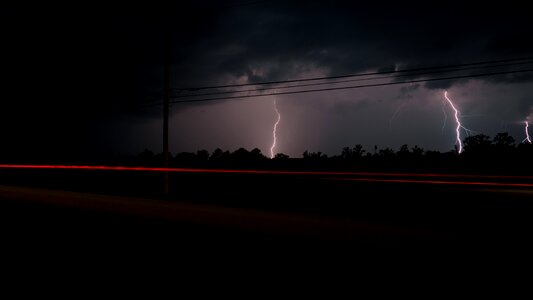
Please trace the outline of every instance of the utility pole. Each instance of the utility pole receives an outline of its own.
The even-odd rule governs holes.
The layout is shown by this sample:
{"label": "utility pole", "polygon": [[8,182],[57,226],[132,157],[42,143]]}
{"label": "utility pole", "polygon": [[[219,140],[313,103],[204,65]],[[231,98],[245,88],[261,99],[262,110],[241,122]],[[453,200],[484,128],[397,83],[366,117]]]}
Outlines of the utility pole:
{"label": "utility pole", "polygon": [[[164,88],[163,123],[163,167],[168,169],[169,165],[169,111],[170,89],[170,64],[171,46],[170,35],[167,30],[164,37],[164,72],[163,76],[164,84]],[[169,190],[169,175],[168,171],[164,171],[163,194],[168,194]]]}

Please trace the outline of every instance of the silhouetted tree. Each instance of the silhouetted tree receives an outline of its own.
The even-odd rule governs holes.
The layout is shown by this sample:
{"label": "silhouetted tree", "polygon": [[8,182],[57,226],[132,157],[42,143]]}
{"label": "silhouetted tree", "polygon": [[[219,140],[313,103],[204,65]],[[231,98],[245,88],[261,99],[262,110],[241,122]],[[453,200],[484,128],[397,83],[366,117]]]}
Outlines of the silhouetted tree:
{"label": "silhouetted tree", "polygon": [[365,151],[363,148],[364,147],[360,144],[356,144],[353,148],[348,147],[344,147],[342,150],[341,155],[340,157],[343,159],[357,159],[362,157]]}
{"label": "silhouetted tree", "polygon": [[[207,166],[212,163],[222,167],[231,167],[231,163],[239,167],[256,168],[268,167],[272,162],[272,166],[288,168],[299,168],[308,165],[314,167],[343,168],[354,168],[365,169],[369,168],[390,169],[421,170],[434,167],[441,170],[450,171],[465,169],[494,171],[501,172],[520,166],[520,170],[525,170],[533,165],[533,145],[526,143],[515,144],[515,139],[507,133],[503,132],[495,135],[492,139],[488,135],[480,134],[464,138],[464,155],[457,155],[457,151],[451,151],[443,153],[436,151],[427,151],[416,145],[411,149],[406,143],[400,147],[396,153],[390,148],[379,149],[374,145],[374,153],[365,151],[360,143],[352,147],[344,147],[339,155],[329,157],[321,152],[310,152],[306,150],[303,154],[303,160],[291,159],[287,154],[277,153],[273,160],[268,160],[257,147],[249,151],[244,148],[240,148],[231,153],[218,148],[210,154],[207,150],[199,150],[195,152],[181,152],[174,158],[173,163],[184,165],[193,164],[191,165]],[[129,164],[138,164],[152,166],[161,166],[162,159],[161,154],[156,155],[151,151],[147,149],[135,157],[122,160]],[[117,162],[120,158],[115,157],[113,162]]]}
{"label": "silhouetted tree", "polygon": [[366,151],[364,150],[362,145],[360,144],[356,144],[352,149],[353,152],[355,157],[362,157]]}
{"label": "silhouetted tree", "polygon": [[350,147],[344,147],[342,150],[341,154],[341,158],[346,159],[351,159],[352,157],[352,151]]}
{"label": "silhouetted tree", "polygon": [[150,150],[146,149],[138,155],[138,158],[141,159],[153,159],[154,155],[154,153]]}
{"label": "silhouetted tree", "polygon": [[248,157],[252,160],[259,160],[266,159],[266,157],[262,154],[260,149],[256,148],[255,148],[250,151],[250,156]]}
{"label": "silhouetted tree", "polygon": [[288,160],[290,158],[289,155],[288,155],[281,153],[277,153],[274,157],[275,160]]}
{"label": "silhouetted tree", "polygon": [[[437,151],[431,150],[425,152],[425,157],[432,161],[436,161],[441,157],[441,153]],[[413,152],[415,152],[414,149]]]}
{"label": "silhouetted tree", "polygon": [[482,134],[477,134],[477,135],[466,137],[464,140],[464,149],[465,153],[476,154],[480,154],[484,153],[488,154],[490,152],[491,144],[492,144],[489,136]]}
{"label": "silhouetted tree", "polygon": [[231,153],[231,156],[232,160],[237,161],[244,161],[248,159],[249,157],[249,151],[242,147]]}
{"label": "silhouetted tree", "polygon": [[495,146],[505,148],[514,148],[515,144],[515,139],[506,132],[502,133],[497,133],[493,140]]}
{"label": "silhouetted tree", "polygon": [[197,161],[201,161],[203,162],[208,161],[208,160],[210,156],[208,151],[206,150],[198,150],[196,153],[196,159]]}
{"label": "silhouetted tree", "polygon": [[156,164],[156,158],[153,152],[147,149],[144,150],[144,151],[140,153],[137,157],[137,159],[141,165],[148,166],[152,166]]}
{"label": "silhouetted tree", "polygon": [[420,146],[416,145],[412,148],[412,152],[413,156],[417,157],[421,157],[424,153],[424,149],[419,147]]}
{"label": "silhouetted tree", "polygon": [[493,145],[494,150],[494,154],[497,155],[503,159],[504,157],[506,160],[511,159],[512,153],[515,149],[515,139],[507,133],[506,132],[504,133],[499,133],[495,136],[493,140],[494,146]]}
{"label": "silhouetted tree", "polygon": [[379,156],[384,157],[393,157],[395,155],[394,151],[390,148],[383,148],[385,149],[380,149],[378,153],[379,153]]}
{"label": "silhouetted tree", "polygon": [[220,161],[227,160],[230,156],[230,155],[229,151],[223,151],[222,149],[218,148],[216,149],[215,149],[209,158],[210,161]]}
{"label": "silhouetted tree", "polygon": [[175,160],[178,163],[192,163],[196,161],[196,157],[195,153],[191,152],[181,152],[176,155]]}
{"label": "silhouetted tree", "polygon": [[405,144],[401,146],[399,150],[396,154],[397,154],[399,158],[406,158],[410,156],[411,154],[411,153],[407,144]]}
{"label": "silhouetted tree", "polygon": [[257,148],[252,149],[254,150],[249,151],[244,148],[239,148],[231,154],[231,160],[235,162],[256,162],[261,160],[265,160],[266,158],[261,152],[261,150]]}
{"label": "silhouetted tree", "polygon": [[306,150],[303,154],[303,159],[306,160],[324,160],[328,158],[329,157],[325,154],[322,154],[322,152],[309,152]]}

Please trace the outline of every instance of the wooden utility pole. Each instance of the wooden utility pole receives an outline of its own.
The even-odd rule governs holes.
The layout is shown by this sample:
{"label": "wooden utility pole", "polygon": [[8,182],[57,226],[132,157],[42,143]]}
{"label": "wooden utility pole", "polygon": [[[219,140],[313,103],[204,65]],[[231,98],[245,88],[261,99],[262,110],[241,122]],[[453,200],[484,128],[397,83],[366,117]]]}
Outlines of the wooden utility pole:
{"label": "wooden utility pole", "polygon": [[[164,87],[163,122],[163,164],[164,168],[169,168],[169,117],[170,83],[170,65],[171,45],[170,36],[168,32],[166,32],[164,38],[164,74],[163,78],[164,82]],[[163,194],[168,194],[169,190],[169,175],[168,171],[164,171]]]}

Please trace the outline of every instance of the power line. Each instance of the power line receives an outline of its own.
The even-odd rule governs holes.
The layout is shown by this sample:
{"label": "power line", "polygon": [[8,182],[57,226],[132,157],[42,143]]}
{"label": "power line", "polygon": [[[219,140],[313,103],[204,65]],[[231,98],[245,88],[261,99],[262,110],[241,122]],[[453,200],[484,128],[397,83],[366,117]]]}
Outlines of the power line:
{"label": "power line", "polygon": [[526,57],[524,58],[518,58],[488,61],[442,66],[436,66],[424,67],[400,70],[384,71],[372,72],[364,73],[329,76],[309,78],[289,80],[272,81],[252,83],[208,86],[192,87],[172,88],[175,90],[194,91],[200,90],[221,88],[238,87],[260,85],[278,84],[295,82],[299,82],[323,80],[343,78],[367,76],[375,75],[410,72],[438,69],[446,69],[467,66],[482,65],[518,61],[532,60],[533,57]]}
{"label": "power line", "polygon": [[319,89],[315,89],[296,91],[291,91],[274,93],[251,95],[232,96],[224,97],[219,97],[202,99],[190,100],[182,100],[172,101],[169,103],[184,103],[201,102],[222,100],[237,99],[259,97],[271,96],[278,95],[284,95],[306,93],[328,91],[352,89],[383,86],[411,83],[427,82],[436,81],[458,79],[479,77],[483,77],[518,73],[533,72],[533,69],[525,69],[522,70],[498,72],[474,74],[469,75],[455,76],[436,78],[426,79],[412,80],[397,82],[382,83],[363,85],[359,85],[343,87],[336,87]]}
{"label": "power line", "polygon": [[521,62],[504,64],[480,66],[476,66],[470,67],[447,70],[440,70],[428,72],[424,72],[408,74],[393,75],[377,77],[367,78],[362,78],[345,80],[324,82],[303,84],[299,84],[283,86],[278,86],[266,88],[262,88],[241,90],[234,90],[197,94],[179,95],[171,97],[174,99],[179,98],[183,98],[218,95],[239,93],[250,92],[256,92],[272,90],[284,89],[293,88],[314,86],[336,84],[351,82],[369,81],[394,78],[407,77],[426,75],[455,72],[478,69],[496,68],[501,67],[520,65],[528,64],[532,64],[533,60],[528,62]]}

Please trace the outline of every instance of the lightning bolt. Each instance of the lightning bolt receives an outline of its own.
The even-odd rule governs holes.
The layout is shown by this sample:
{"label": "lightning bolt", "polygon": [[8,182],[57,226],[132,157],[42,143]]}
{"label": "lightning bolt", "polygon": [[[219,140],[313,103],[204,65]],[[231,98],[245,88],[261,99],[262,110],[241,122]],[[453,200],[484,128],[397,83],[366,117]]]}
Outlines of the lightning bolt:
{"label": "lightning bolt", "polygon": [[447,94],[447,91],[444,91],[444,96],[447,101],[450,105],[454,111],[454,114],[457,126],[456,127],[456,139],[458,146],[458,154],[462,153],[463,149],[463,147],[460,134],[460,128],[464,129],[468,136],[472,131],[468,129],[463,126],[462,125],[459,118],[459,112],[453,103],[450,99]]}
{"label": "lightning bolt", "polygon": [[531,139],[529,135],[528,129],[529,125],[528,121],[523,122],[525,123],[525,130],[526,138],[522,141],[523,143],[527,141],[530,145],[532,143]]}
{"label": "lightning bolt", "polygon": [[271,159],[274,158],[274,150],[276,147],[277,138],[276,134],[277,130],[277,127],[280,121],[281,117],[281,116],[277,107],[277,101],[275,98],[273,103],[274,105],[274,109],[277,114],[277,120],[274,125],[273,130],[273,134],[272,132],[273,137],[273,141],[272,145],[270,149]]}

